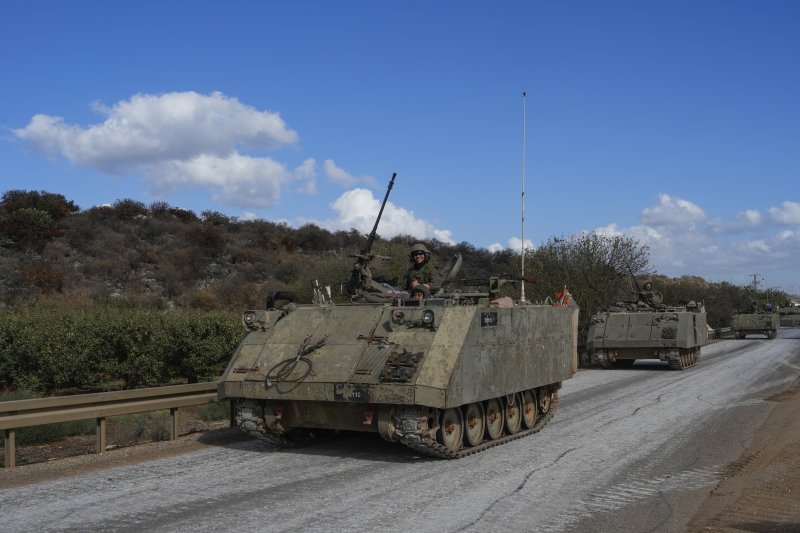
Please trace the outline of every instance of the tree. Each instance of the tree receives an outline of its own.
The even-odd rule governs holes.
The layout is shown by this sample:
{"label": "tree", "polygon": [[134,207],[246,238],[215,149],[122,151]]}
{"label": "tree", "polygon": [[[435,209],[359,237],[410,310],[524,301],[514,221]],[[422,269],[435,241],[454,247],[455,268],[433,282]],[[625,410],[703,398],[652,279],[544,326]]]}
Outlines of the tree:
{"label": "tree", "polygon": [[144,203],[130,199],[124,199],[118,200],[113,204],[114,213],[119,220],[131,220],[137,217],[143,216],[142,217],[146,216],[150,213]]}
{"label": "tree", "polygon": [[58,221],[73,213],[77,212],[81,209],[73,202],[66,199],[63,195],[40,191],[10,190],[3,194],[0,204],[0,213],[4,213],[9,214],[20,209],[31,208],[47,212],[54,221]]}
{"label": "tree", "polygon": [[29,207],[22,207],[0,217],[0,231],[22,248],[27,249],[32,249],[39,252],[44,248],[46,241],[57,234],[57,232],[53,218],[47,211]]}

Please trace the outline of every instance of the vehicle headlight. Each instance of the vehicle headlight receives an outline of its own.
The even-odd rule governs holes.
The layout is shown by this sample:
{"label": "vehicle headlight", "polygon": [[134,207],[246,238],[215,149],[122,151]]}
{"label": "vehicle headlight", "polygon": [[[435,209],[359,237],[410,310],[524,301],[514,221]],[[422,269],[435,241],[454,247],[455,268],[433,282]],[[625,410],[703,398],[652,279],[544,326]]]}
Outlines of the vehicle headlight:
{"label": "vehicle headlight", "polygon": [[422,315],[422,323],[426,325],[432,325],[434,321],[434,314],[432,310],[425,310]]}
{"label": "vehicle headlight", "polygon": [[257,316],[255,311],[246,311],[243,315],[243,321],[244,325],[248,328],[253,328],[256,326]]}

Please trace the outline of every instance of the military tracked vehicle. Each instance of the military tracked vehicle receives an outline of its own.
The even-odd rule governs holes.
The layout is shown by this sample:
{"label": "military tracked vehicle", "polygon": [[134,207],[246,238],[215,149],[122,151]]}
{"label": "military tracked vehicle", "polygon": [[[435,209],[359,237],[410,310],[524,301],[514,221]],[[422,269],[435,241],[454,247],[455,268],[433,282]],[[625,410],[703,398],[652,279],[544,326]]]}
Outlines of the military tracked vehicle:
{"label": "military tracked vehicle", "polygon": [[800,326],[800,306],[791,304],[779,307],[780,327],[796,327]]}
{"label": "military tracked vehicle", "polygon": [[637,291],[638,298],[633,301],[622,301],[593,315],[587,336],[587,348],[593,361],[605,368],[629,367],[638,359],[657,359],[667,362],[672,369],[681,370],[696,364],[700,358],[701,348],[707,341],[708,332],[704,305],[692,301],[673,306],[662,304],[662,294],[657,291]]}
{"label": "military tracked vehicle", "polygon": [[780,316],[778,312],[778,307],[768,303],[759,305],[755,303],[749,308],[741,309],[737,309],[733,312],[731,324],[735,339],[744,339],[747,335],[756,334],[766,335],[768,339],[774,339],[777,335],[778,330],[780,326]]}
{"label": "military tracked vehicle", "polygon": [[[499,296],[501,286],[521,280],[512,276],[495,276],[481,280],[457,278],[462,258],[457,255],[440,273],[427,298],[411,298],[408,292],[390,289],[374,280],[369,269],[375,256],[371,251],[383,205],[365,247],[356,257],[347,287],[350,303],[335,305],[325,290],[318,292],[315,304],[288,303],[281,308],[245,311],[243,318],[246,334],[227,367],[219,385],[219,398],[232,400],[239,426],[252,435],[279,446],[294,446],[330,429],[378,433],[381,438],[402,444],[424,454],[444,458],[459,458],[539,431],[556,414],[560,384],[576,372],[578,308],[530,304]],[[384,206],[394,181],[393,175],[383,202]]]}

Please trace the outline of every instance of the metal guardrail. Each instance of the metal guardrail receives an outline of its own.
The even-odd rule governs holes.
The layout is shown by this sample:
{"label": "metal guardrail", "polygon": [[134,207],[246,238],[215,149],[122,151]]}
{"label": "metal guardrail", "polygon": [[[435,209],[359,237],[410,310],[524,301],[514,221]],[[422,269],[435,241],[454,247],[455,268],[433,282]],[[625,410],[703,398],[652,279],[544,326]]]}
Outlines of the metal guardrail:
{"label": "metal guardrail", "polygon": [[133,414],[157,410],[170,410],[171,423],[170,428],[170,440],[176,440],[178,433],[178,408],[213,403],[218,401],[216,382],[137,389],[133,390],[0,402],[0,428],[4,433],[5,457],[5,468],[12,468],[16,467],[16,429],[25,427],[69,421],[96,419],[97,453],[102,455],[106,450],[106,417]]}

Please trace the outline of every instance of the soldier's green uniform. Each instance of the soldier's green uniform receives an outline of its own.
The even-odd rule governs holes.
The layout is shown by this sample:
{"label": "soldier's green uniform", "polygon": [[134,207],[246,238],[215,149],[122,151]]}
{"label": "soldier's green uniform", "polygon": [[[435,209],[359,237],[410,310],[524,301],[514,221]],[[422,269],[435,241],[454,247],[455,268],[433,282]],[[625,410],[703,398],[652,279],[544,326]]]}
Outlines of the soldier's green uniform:
{"label": "soldier's green uniform", "polygon": [[[415,288],[414,283],[414,279],[421,286],[420,289],[425,289],[424,292],[426,296],[428,295],[434,272],[433,266],[430,261],[431,253],[424,244],[419,243],[412,247],[409,257],[412,262],[412,266],[407,270],[404,280],[406,289],[411,290]],[[416,261],[415,256],[421,252],[424,254],[424,261],[420,262]]]}

